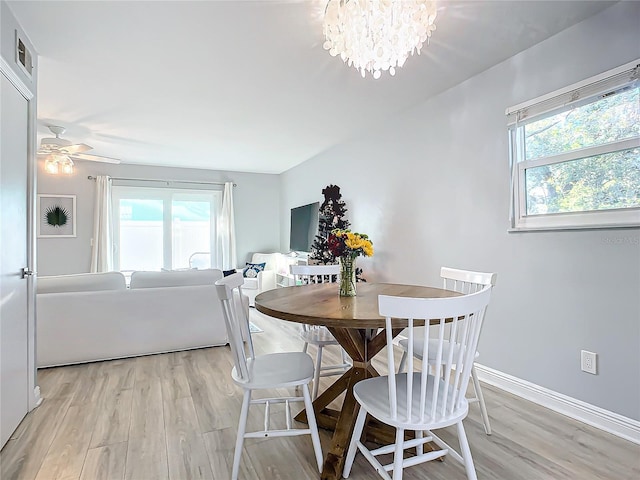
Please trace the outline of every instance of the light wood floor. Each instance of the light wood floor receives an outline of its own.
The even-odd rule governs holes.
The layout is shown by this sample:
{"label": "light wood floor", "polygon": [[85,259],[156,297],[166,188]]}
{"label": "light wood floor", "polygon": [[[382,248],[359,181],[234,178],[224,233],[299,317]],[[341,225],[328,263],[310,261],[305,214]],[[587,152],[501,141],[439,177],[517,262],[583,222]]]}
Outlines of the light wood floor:
{"label": "light wood floor", "polygon": [[[27,416],[0,454],[0,479],[5,480],[154,480],[229,479],[242,393],[230,380],[231,361],[228,346],[197,350],[41,370],[37,378],[44,398],[42,405]],[[494,434],[485,436],[476,404],[471,406],[471,412],[465,423],[479,479],[529,480],[592,479],[628,480],[640,478],[640,447],[486,385],[484,389]],[[320,477],[315,469],[310,438],[304,437],[246,440],[239,476],[243,479],[311,479]],[[265,317],[252,309],[252,321],[265,331],[253,336],[257,353],[298,350],[301,346],[295,325]],[[466,478],[462,466],[452,459],[409,468],[405,472],[405,479],[453,480]],[[365,460],[358,456],[350,478],[358,480],[379,478]],[[257,407],[251,414],[248,428],[261,428],[262,413]],[[445,440],[457,445],[452,431],[440,431]],[[328,448],[330,438],[328,432],[321,431],[323,450]],[[327,386],[332,379],[325,378],[322,383]],[[337,350],[328,354],[337,359]]]}

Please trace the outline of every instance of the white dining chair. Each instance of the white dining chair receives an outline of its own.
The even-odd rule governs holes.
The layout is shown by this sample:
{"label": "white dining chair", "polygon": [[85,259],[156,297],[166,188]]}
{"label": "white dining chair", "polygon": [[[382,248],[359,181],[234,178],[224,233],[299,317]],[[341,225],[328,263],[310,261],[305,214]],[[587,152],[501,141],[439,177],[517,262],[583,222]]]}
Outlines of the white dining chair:
{"label": "white dining chair", "polygon": [[[443,280],[443,289],[456,291],[465,294],[473,293],[480,290],[488,285],[495,286],[497,278],[497,273],[491,273],[479,272],[442,267],[440,275]],[[468,398],[470,403],[479,403],[481,415],[485,431],[488,436],[492,433],[489,417],[484,398],[474,365],[471,371],[471,375],[474,392],[474,396]],[[408,349],[408,339],[401,339],[398,343],[403,350],[403,353],[398,371],[402,372],[406,361]],[[421,360],[422,344],[422,339],[419,335],[414,341],[414,355]],[[429,349],[431,356],[428,361],[429,364],[433,364],[434,348]],[[430,342],[434,343],[433,335]],[[480,355],[476,352],[476,358]]]}
{"label": "white dining chair", "polygon": [[[318,430],[308,385],[313,377],[314,368],[312,360],[306,353],[298,352],[274,353],[255,356],[251,336],[247,340],[246,348],[242,338],[242,325],[248,327],[247,312],[239,305],[238,300],[242,296],[243,273],[234,273],[215,282],[218,297],[221,302],[234,364],[231,374],[233,381],[244,390],[234,455],[231,479],[237,480],[240,462],[245,438],[280,437],[302,435],[311,435],[318,470],[321,471],[323,459]],[[265,404],[264,429],[246,433],[246,425],[250,405]],[[252,392],[259,390],[273,390],[282,388],[302,388],[303,397],[292,396],[252,399]],[[306,429],[292,428],[291,403],[303,401],[309,425]],[[286,428],[270,430],[270,405],[284,403]],[[245,347],[249,352],[248,356]]]}
{"label": "white dining chair", "polygon": [[[310,344],[316,347],[316,355],[314,381],[312,399],[317,398],[319,387],[319,381],[320,377],[332,376],[342,374],[351,367],[348,357],[346,353],[326,327],[302,324],[300,336],[304,343],[302,351],[306,353]],[[290,265],[290,273],[294,276],[294,285],[303,285],[321,283],[337,283],[339,278],[340,269],[340,265]],[[342,361],[338,364],[322,365],[323,349],[331,344],[339,347]]]}
{"label": "white dining chair", "polygon": [[[413,298],[379,295],[379,314],[385,318],[388,369],[391,374],[359,381],[353,388],[354,396],[360,407],[342,475],[347,478],[351,471],[357,449],[361,452],[382,478],[388,480],[402,480],[403,469],[447,455],[464,464],[468,480],[477,480],[472,457],[463,422],[469,411],[468,401],[465,397],[486,308],[489,302],[492,286],[472,294],[446,298]],[[360,441],[367,414],[396,429],[395,443],[370,450]],[[407,319],[408,348],[407,373],[396,373],[393,346],[393,319]],[[434,358],[433,374],[426,368],[414,368],[418,362],[414,362],[415,334],[422,336],[421,358]],[[432,432],[456,424],[460,453]],[[393,453],[393,462],[383,466],[376,456]],[[435,443],[441,449],[426,452],[424,446],[427,441]],[[429,329],[421,328],[416,331],[415,324],[431,320]],[[416,455],[404,458],[404,449],[416,448]],[[415,431],[414,439],[405,440],[405,431]],[[436,344],[429,341],[429,331],[436,334]],[[448,344],[460,345],[457,349],[446,348]]]}

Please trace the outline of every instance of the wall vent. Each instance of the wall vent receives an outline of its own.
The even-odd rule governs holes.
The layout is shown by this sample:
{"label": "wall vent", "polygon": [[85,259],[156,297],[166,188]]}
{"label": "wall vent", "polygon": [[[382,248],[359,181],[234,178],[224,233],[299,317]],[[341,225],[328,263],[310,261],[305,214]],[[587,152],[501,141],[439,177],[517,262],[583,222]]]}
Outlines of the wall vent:
{"label": "wall vent", "polygon": [[17,29],[16,32],[16,62],[26,74],[30,77],[32,76],[33,68],[32,53],[27,47],[24,41],[20,38]]}

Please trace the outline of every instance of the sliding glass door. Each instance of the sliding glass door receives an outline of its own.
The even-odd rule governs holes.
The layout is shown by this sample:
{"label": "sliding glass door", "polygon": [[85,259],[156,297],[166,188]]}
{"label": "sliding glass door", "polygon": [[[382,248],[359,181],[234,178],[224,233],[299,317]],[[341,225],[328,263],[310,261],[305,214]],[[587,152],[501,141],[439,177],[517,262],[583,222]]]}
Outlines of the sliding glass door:
{"label": "sliding glass door", "polygon": [[221,199],[221,191],[172,188],[157,188],[113,185],[113,206],[114,218],[115,268],[123,272],[139,270],[156,271],[163,269],[208,268],[216,264],[210,253],[215,251],[216,223],[217,214]]}
{"label": "sliding glass door", "polygon": [[165,266],[163,253],[164,245],[164,202],[160,199],[136,198],[120,198],[116,209],[114,207],[114,218],[116,222],[114,239],[115,247],[115,267],[119,270],[159,270]]}
{"label": "sliding glass door", "polygon": [[[199,257],[205,253],[214,251],[214,225],[212,212],[213,202],[202,195],[188,194],[176,194],[172,200],[172,215],[171,228],[172,256],[171,261],[174,268],[190,268],[190,258],[195,254],[200,254]],[[207,267],[211,267],[210,263]]]}

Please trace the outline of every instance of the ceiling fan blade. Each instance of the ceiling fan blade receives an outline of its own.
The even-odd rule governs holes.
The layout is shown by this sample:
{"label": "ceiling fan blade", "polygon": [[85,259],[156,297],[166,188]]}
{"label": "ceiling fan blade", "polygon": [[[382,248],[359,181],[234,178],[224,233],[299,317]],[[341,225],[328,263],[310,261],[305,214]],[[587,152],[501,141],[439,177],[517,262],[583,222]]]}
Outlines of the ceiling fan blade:
{"label": "ceiling fan blade", "polygon": [[98,162],[116,164],[120,164],[121,160],[113,158],[96,155],[91,154],[78,153],[69,155],[74,159],[79,160],[94,161]]}
{"label": "ceiling fan blade", "polygon": [[79,144],[74,144],[66,146],[60,148],[60,151],[67,154],[71,154],[71,155],[85,152],[94,148],[90,146],[82,143]]}

